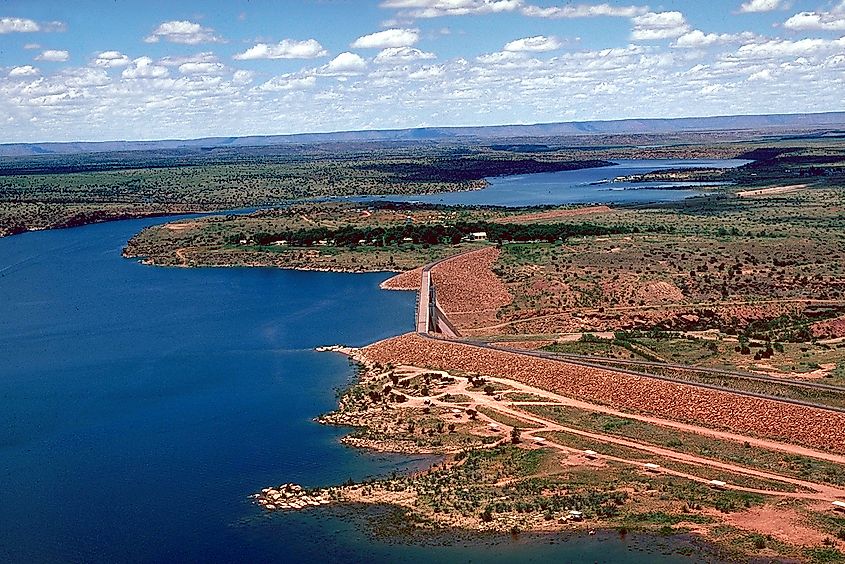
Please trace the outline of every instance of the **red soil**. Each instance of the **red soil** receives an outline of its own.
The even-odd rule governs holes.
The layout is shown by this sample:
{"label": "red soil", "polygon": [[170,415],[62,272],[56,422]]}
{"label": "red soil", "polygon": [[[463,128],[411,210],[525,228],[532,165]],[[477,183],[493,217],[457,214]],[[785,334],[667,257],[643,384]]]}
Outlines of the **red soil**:
{"label": "red soil", "polygon": [[455,369],[474,373],[507,378],[569,397],[610,406],[624,411],[643,412],[677,421],[730,430],[737,433],[804,445],[823,450],[843,450],[845,446],[845,415],[819,409],[652,379],[506,352],[489,350],[453,342],[425,338],[415,334],[408,334],[370,345],[365,351],[368,358],[381,363],[408,364],[442,370]]}
{"label": "red soil", "polygon": [[811,329],[814,336],[819,337],[827,337],[834,338],[845,337],[845,316],[816,323],[811,326]]}
{"label": "red soil", "polygon": [[457,327],[462,328],[494,323],[498,309],[510,303],[513,299],[506,286],[491,270],[500,253],[499,249],[492,247],[487,247],[452,257],[432,268],[432,280],[435,287],[438,304]]}
{"label": "red soil", "polygon": [[391,290],[418,291],[421,283],[422,267],[419,267],[396,275],[382,282],[380,286],[382,289]]}

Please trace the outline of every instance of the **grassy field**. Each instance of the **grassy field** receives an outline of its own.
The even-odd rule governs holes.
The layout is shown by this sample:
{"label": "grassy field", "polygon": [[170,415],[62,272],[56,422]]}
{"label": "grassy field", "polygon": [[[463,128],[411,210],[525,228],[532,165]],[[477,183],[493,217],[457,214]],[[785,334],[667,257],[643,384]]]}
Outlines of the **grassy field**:
{"label": "grassy field", "polygon": [[[572,428],[629,438],[642,443],[670,448],[677,451],[777,473],[813,482],[845,485],[845,468],[839,465],[815,459],[713,438],[663,427],[638,420],[601,414],[564,406],[519,406],[521,410],[547,418]],[[614,445],[597,444],[591,440],[579,439],[578,447],[592,449],[605,454],[610,454],[635,460],[652,461],[654,457],[643,451]],[[566,438],[567,444],[575,439]]]}

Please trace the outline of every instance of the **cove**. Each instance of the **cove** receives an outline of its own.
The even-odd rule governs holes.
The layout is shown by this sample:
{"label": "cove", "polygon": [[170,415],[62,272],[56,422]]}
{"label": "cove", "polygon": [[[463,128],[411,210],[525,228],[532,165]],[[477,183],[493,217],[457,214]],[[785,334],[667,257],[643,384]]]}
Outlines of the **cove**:
{"label": "cove", "polygon": [[309,486],[327,485],[426,466],[428,459],[371,454],[342,446],[338,441],[347,430],[317,425],[312,418],[335,407],[336,390],[348,384],[356,372],[342,356],[313,352],[314,346],[337,343],[360,345],[413,329],[414,294],[378,290],[386,274],[343,274],[260,269],[171,269],[148,267],[120,257],[122,245],[144,226],[167,221],[163,218],[115,222],[64,230],[35,232],[0,240],[0,560],[9,562],[316,561],[420,562],[504,561],[698,562],[687,541],[610,534],[512,538],[508,535],[445,537],[433,542],[377,535],[378,508],[334,508],[268,516],[249,502],[247,495],[269,485],[291,480]]}

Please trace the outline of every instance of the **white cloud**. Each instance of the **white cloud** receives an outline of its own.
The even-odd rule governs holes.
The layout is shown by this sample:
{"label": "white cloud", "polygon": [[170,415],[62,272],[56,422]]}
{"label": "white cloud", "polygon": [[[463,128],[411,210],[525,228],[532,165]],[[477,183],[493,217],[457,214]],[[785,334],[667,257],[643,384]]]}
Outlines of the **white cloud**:
{"label": "white cloud", "polygon": [[283,91],[304,90],[312,88],[316,85],[316,77],[312,75],[310,76],[297,76],[293,74],[285,74],[269,80],[258,87],[261,91]]}
{"label": "white cloud", "polygon": [[36,68],[30,65],[25,65],[12,68],[8,73],[8,77],[25,77],[36,76],[40,74],[40,71]]}
{"label": "white cloud", "polygon": [[179,71],[184,75],[219,75],[224,73],[227,69],[225,65],[215,62],[186,62],[178,66]]}
{"label": "white cloud", "polygon": [[41,26],[36,22],[30,19],[11,17],[0,18],[0,34],[13,33],[18,32],[22,33],[29,32],[36,32],[41,30]]}
{"label": "white cloud", "polygon": [[22,47],[26,50],[36,50],[41,48],[41,45],[37,43],[27,43]]}
{"label": "white cloud", "polygon": [[[252,46],[252,42],[226,53],[226,60],[200,48],[170,49],[132,62],[121,52],[94,54],[87,66],[44,65],[43,74],[21,69],[8,76],[11,63],[0,71],[0,111],[6,141],[186,137],[263,134],[434,125],[524,123],[621,118],[634,116],[667,117],[689,114],[691,107],[696,114],[745,113],[824,111],[840,109],[845,85],[845,39],[790,37],[771,39],[739,33],[727,24],[704,31],[691,29],[659,43],[639,42],[611,47],[619,42],[600,35],[590,38],[599,47],[545,52],[507,51],[471,57],[472,45],[461,45],[460,28],[453,29],[459,55],[445,59],[411,46],[387,48],[369,52],[352,48],[327,65],[328,57],[263,76],[263,72],[229,68],[232,54]],[[496,35],[501,43],[525,35],[556,34],[564,43],[563,33],[550,28],[530,34]],[[525,0],[524,7],[530,4],[566,6],[568,0]],[[394,28],[415,27],[405,21]],[[817,0],[820,6],[836,2]],[[621,0],[620,5],[642,1]]]}
{"label": "white cloud", "polygon": [[361,74],[367,69],[367,64],[365,60],[357,54],[349,52],[343,52],[338,55],[327,64],[320,68],[322,74],[329,76],[352,76]]}
{"label": "white cloud", "polygon": [[443,67],[435,65],[427,65],[429,66],[424,66],[412,72],[408,73],[407,77],[412,80],[416,80],[429,81],[442,76],[445,74]]}
{"label": "white cloud", "polygon": [[236,54],[233,58],[237,60],[270,59],[308,59],[326,56],[328,53],[318,41],[314,39],[309,39],[301,41],[289,39],[285,39],[275,44],[259,43],[241,53]]}
{"label": "white cloud", "polygon": [[255,74],[251,71],[245,70],[240,70],[236,70],[233,74],[233,83],[240,85],[245,85],[251,83]]}
{"label": "white cloud", "polygon": [[504,51],[515,52],[545,52],[559,49],[562,45],[559,39],[553,36],[549,37],[540,35],[540,36],[527,37],[508,42],[504,47]]}
{"label": "white cloud", "polygon": [[476,14],[509,12],[520,8],[523,4],[523,0],[385,0],[379,5],[384,8],[400,9],[399,15],[408,18],[432,18],[446,16],[456,16]]}
{"label": "white cloud", "polygon": [[559,18],[564,19],[598,17],[617,17],[630,18],[647,13],[649,8],[642,6],[613,6],[606,3],[600,4],[572,4],[563,6],[541,7],[532,5],[528,5],[522,8],[522,13],[527,16],[546,18]]}
{"label": "white cloud", "polygon": [[795,41],[779,39],[775,39],[764,42],[743,45],[737,50],[736,57],[743,59],[766,59],[786,57],[790,58],[841,52],[845,47],[845,37],[836,40],[816,39],[803,39]]}
{"label": "white cloud", "polygon": [[395,28],[381,31],[359,37],[350,45],[353,48],[374,48],[379,49],[405,47],[409,47],[415,44],[419,39],[419,30],[415,29],[399,29]]}
{"label": "white cloud", "polygon": [[46,50],[34,58],[37,60],[52,62],[63,62],[68,60],[70,55],[68,51],[64,50]]}
{"label": "white cloud", "polygon": [[222,38],[216,35],[213,29],[204,27],[197,23],[185,20],[179,21],[175,20],[161,23],[151,34],[143,40],[148,43],[154,43],[158,42],[162,39],[168,42],[193,45],[201,43],[215,43],[223,42]]}
{"label": "white cloud", "polygon": [[113,68],[126,66],[131,62],[128,56],[118,51],[111,50],[109,51],[104,51],[97,54],[91,65],[104,68]]}
{"label": "white cloud", "polygon": [[82,67],[78,68],[67,69],[62,72],[60,76],[65,86],[75,88],[80,88],[102,86],[109,83],[110,79],[105,70],[101,69],[95,69]]}
{"label": "white cloud", "polygon": [[632,33],[632,40],[646,40],[644,41],[676,38],[686,33],[691,30],[682,13],[675,11],[669,11],[655,13],[651,12],[632,18],[634,26]]}
{"label": "white cloud", "polygon": [[770,69],[763,69],[753,73],[748,77],[747,81],[770,81],[774,78]]}
{"label": "white cloud", "polygon": [[731,34],[705,33],[700,30],[692,30],[679,37],[672,45],[681,48],[702,48],[720,44],[747,42],[752,40],[757,36],[750,32],[744,32],[736,34]]}
{"label": "white cloud", "polygon": [[429,60],[437,57],[434,53],[427,52],[411,47],[391,47],[383,50],[374,58],[374,62],[378,64],[383,64],[402,63],[420,60]]}
{"label": "white cloud", "polygon": [[178,67],[187,63],[215,63],[220,62],[218,58],[213,52],[208,51],[186,56],[167,56],[163,57],[157,61],[157,64],[169,67]]}
{"label": "white cloud", "polygon": [[153,64],[152,58],[147,57],[141,57],[133,60],[130,66],[123,70],[121,77],[130,79],[165,78],[169,76],[169,72],[166,67]]}
{"label": "white cloud", "polygon": [[740,12],[749,13],[764,12],[773,11],[781,8],[782,0],[749,0],[749,1],[742,3],[740,7]]}
{"label": "white cloud", "polygon": [[509,65],[524,66],[528,64],[535,64],[536,60],[528,58],[523,52],[509,51],[504,51],[480,55],[475,59],[480,63],[487,65]]}
{"label": "white cloud", "polygon": [[845,1],[836,8],[830,12],[801,12],[794,15],[784,22],[783,27],[792,30],[800,30],[845,31]]}
{"label": "white cloud", "polygon": [[40,28],[39,31],[44,32],[63,32],[67,31],[67,24],[63,22],[59,21],[49,21],[47,22],[43,22],[39,24]]}

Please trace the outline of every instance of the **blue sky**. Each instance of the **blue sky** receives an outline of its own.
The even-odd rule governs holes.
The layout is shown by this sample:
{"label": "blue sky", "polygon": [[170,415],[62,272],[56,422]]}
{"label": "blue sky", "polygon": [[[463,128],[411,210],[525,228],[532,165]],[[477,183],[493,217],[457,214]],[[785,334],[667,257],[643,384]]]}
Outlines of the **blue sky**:
{"label": "blue sky", "polygon": [[845,0],[735,0],[640,2],[584,2],[555,0],[384,0],[190,1],[0,0],[0,142],[178,138],[402,127],[550,122],[554,121],[843,110],[845,95]]}

